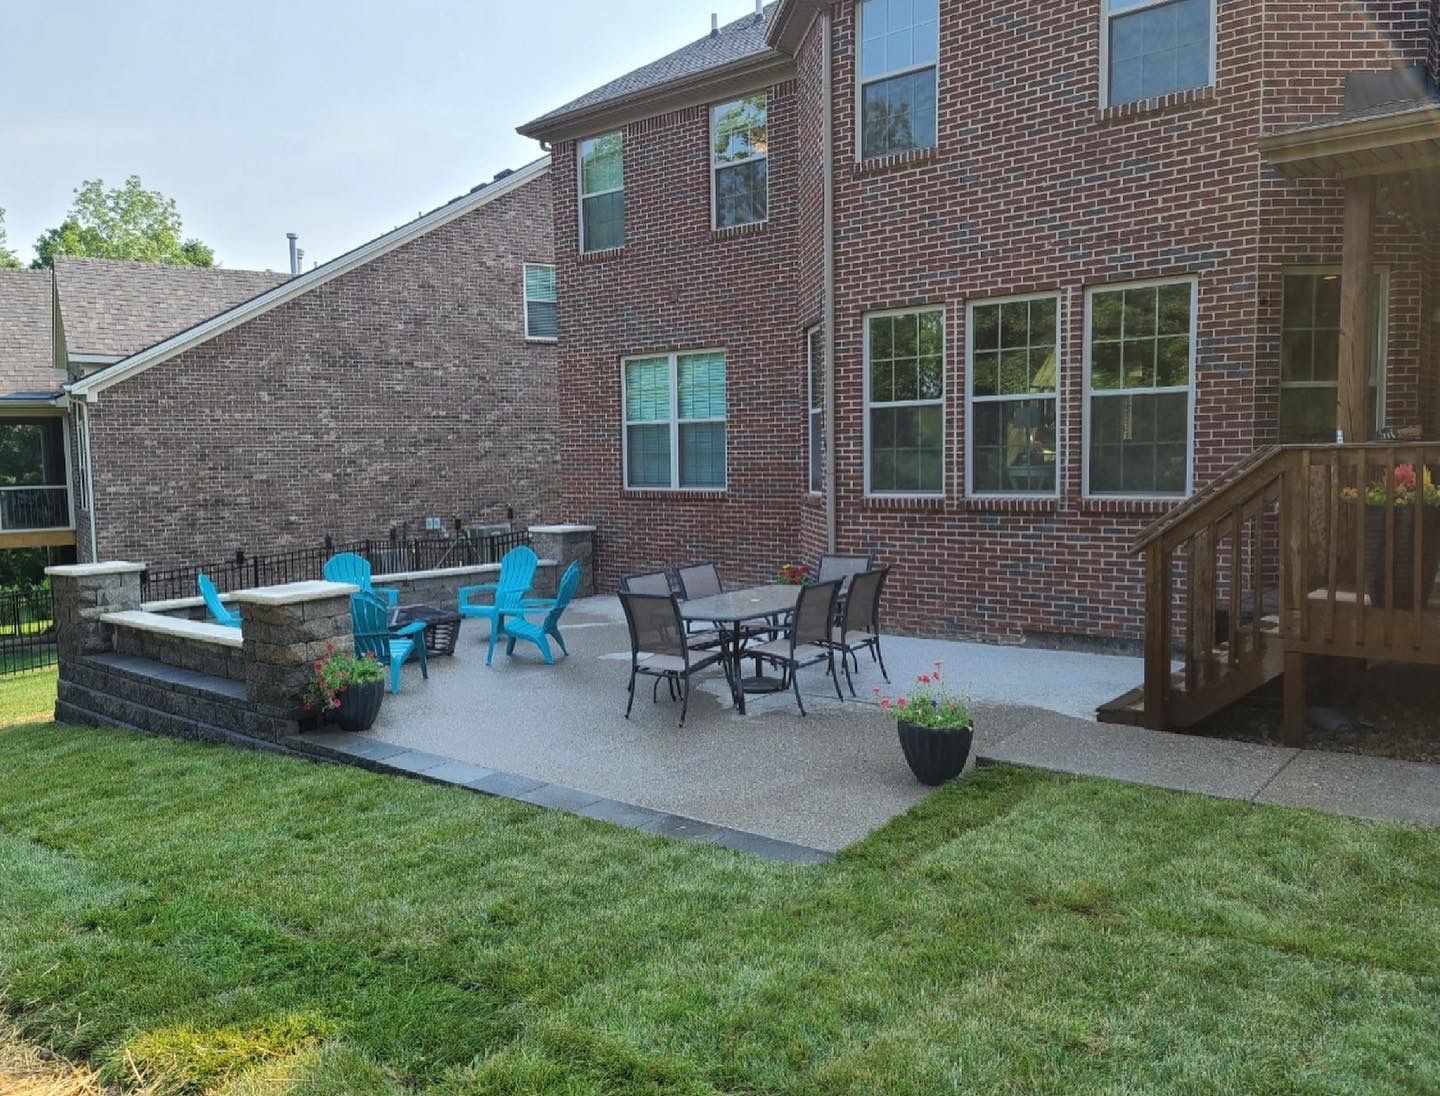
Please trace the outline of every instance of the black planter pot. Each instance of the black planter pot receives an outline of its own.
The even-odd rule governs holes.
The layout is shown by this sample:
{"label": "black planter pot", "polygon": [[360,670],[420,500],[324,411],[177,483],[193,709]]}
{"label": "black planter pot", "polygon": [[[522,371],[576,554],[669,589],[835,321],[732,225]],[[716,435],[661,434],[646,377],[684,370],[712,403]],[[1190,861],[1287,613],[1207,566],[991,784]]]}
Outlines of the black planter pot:
{"label": "black planter pot", "polygon": [[967,761],[973,740],[973,725],[962,729],[939,729],[915,725],[902,720],[897,722],[898,735],[907,763],[918,780],[926,785],[937,786],[959,775]]}
{"label": "black planter pot", "polygon": [[383,680],[371,683],[348,686],[340,695],[340,707],[335,713],[336,721],[342,730],[353,733],[363,732],[371,727],[377,717],[385,696],[385,686]]}
{"label": "black planter pot", "polygon": [[[1413,609],[1415,563],[1413,545],[1415,506],[1396,507],[1394,513],[1394,538],[1390,560],[1385,559],[1385,510],[1380,507],[1365,507],[1365,561],[1366,583],[1371,605],[1378,608],[1390,607],[1399,610]],[[1420,595],[1422,608],[1428,604],[1435,585],[1440,556],[1440,510],[1427,506],[1420,506],[1423,524],[1422,558],[1420,562]],[[1385,575],[1387,561],[1393,564],[1394,606],[1386,606]]]}

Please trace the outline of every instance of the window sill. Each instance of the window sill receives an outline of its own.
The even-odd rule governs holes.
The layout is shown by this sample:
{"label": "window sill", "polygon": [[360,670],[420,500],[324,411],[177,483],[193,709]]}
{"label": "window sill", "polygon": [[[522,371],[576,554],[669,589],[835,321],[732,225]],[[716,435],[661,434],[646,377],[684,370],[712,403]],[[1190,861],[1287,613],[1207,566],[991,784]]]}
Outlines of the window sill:
{"label": "window sill", "polygon": [[622,495],[625,499],[640,501],[716,501],[728,498],[728,488],[713,488],[709,489],[691,488],[668,489],[664,488],[627,488],[622,488]]}
{"label": "window sill", "polygon": [[590,251],[577,251],[578,262],[585,263],[597,263],[619,258],[624,255],[625,249],[623,245],[619,247]]}
{"label": "window sill", "polygon": [[888,173],[917,167],[936,161],[940,155],[938,145],[908,150],[886,156],[869,158],[854,163],[852,173],[854,177],[863,177]]}
{"label": "window sill", "polygon": [[1213,85],[1174,92],[1161,96],[1141,99],[1099,108],[1098,120],[1103,123],[1128,121],[1146,117],[1169,114],[1196,107],[1212,105],[1216,99],[1216,89]]}
{"label": "window sill", "polygon": [[878,511],[903,511],[942,512],[950,506],[950,500],[943,496],[867,495],[862,498],[863,509]]}
{"label": "window sill", "polygon": [[1078,508],[1082,514],[1131,515],[1164,515],[1187,500],[1181,497],[1165,498],[1086,497],[1079,500]]}
{"label": "window sill", "polygon": [[1052,514],[1058,512],[1061,500],[1053,496],[1032,497],[971,495],[958,500],[958,508],[963,511],[974,512],[1036,514]]}
{"label": "window sill", "polygon": [[767,220],[739,225],[729,226],[721,228],[712,227],[711,232],[712,239],[721,240],[765,234],[768,229],[769,222]]}
{"label": "window sill", "polygon": [[544,338],[525,336],[524,342],[528,344],[547,346],[552,346],[558,344],[558,337],[554,338]]}

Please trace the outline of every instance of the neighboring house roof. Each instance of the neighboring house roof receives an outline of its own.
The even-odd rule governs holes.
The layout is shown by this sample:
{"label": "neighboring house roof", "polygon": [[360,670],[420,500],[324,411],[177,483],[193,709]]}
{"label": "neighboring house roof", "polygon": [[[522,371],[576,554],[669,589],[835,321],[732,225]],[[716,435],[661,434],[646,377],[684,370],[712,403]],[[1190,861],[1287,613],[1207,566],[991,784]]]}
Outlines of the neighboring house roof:
{"label": "neighboring house roof", "polygon": [[51,384],[57,385],[64,378],[56,371],[53,350],[52,284],[49,270],[7,270],[0,270],[0,392],[33,391]]}
{"label": "neighboring house roof", "polygon": [[180,354],[374,260],[522,186],[550,170],[550,156],[544,156],[513,172],[503,172],[490,183],[482,184],[461,197],[305,273],[285,280],[267,291],[215,315],[66,386],[66,391],[80,400],[93,401],[103,390]]}
{"label": "neighboring house roof", "polygon": [[289,275],[272,272],[155,264],[103,259],[57,257],[55,264],[55,284],[63,321],[67,354],[118,357],[129,355],[288,280]]}
{"label": "neighboring house roof", "polygon": [[696,87],[708,88],[713,80],[735,72],[746,72],[757,66],[784,64],[791,60],[767,45],[767,31],[778,5],[772,1],[758,15],[753,13],[720,27],[718,31],[605,84],[519,127],[520,134],[544,139],[588,124],[612,121],[616,112],[628,105],[650,101],[669,92]]}

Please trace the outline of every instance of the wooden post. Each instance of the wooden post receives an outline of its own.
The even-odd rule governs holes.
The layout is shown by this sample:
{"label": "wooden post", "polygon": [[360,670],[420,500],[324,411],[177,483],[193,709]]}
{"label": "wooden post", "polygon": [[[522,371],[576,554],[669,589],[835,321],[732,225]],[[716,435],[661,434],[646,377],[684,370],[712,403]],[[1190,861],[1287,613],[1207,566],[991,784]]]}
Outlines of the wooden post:
{"label": "wooden post", "polygon": [[1363,177],[1346,180],[1345,185],[1337,402],[1337,426],[1347,443],[1369,441],[1371,424],[1368,408],[1368,376],[1371,324],[1371,295],[1370,290],[1373,248],[1374,178]]}
{"label": "wooden post", "polygon": [[1172,556],[1163,546],[1163,542],[1158,540],[1148,547],[1146,554],[1144,678],[1144,725],[1151,730],[1166,730],[1168,725],[1171,681],[1171,630]]}

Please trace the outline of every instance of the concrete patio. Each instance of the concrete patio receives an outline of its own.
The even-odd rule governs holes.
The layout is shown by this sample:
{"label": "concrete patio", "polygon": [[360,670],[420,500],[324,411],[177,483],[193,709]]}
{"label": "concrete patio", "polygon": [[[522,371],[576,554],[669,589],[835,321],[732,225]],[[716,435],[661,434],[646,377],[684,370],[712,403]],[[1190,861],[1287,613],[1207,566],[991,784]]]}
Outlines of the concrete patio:
{"label": "concrete patio", "polygon": [[[744,717],[733,711],[724,677],[715,670],[698,679],[685,728],[663,687],[655,704],[644,678],[631,720],[623,718],[629,655],[627,634],[616,598],[598,597],[575,602],[562,625],[572,654],[547,668],[534,648],[522,644],[510,659],[498,648],[493,667],[485,667],[486,625],[467,621],[454,657],[433,659],[428,683],[408,665],[401,694],[388,697],[375,727],[365,736],[307,735],[308,745],[372,765],[665,833],[724,843],[791,860],[844,848],[913,805],[931,790],[917,783],[904,762],[890,720],[873,705],[872,687],[885,685],[876,667],[863,657],[855,685],[863,703],[838,702],[824,670],[811,668],[800,676],[809,716],[801,718],[790,693],[750,697]],[[1136,658],[895,637],[885,639],[886,662],[897,693],[942,659],[947,680],[973,698],[978,761],[1025,765],[1256,802],[1302,806],[1372,818],[1440,825],[1440,767],[1309,752],[1101,725],[1092,720],[1095,705],[1133,685],[1142,671]]]}

